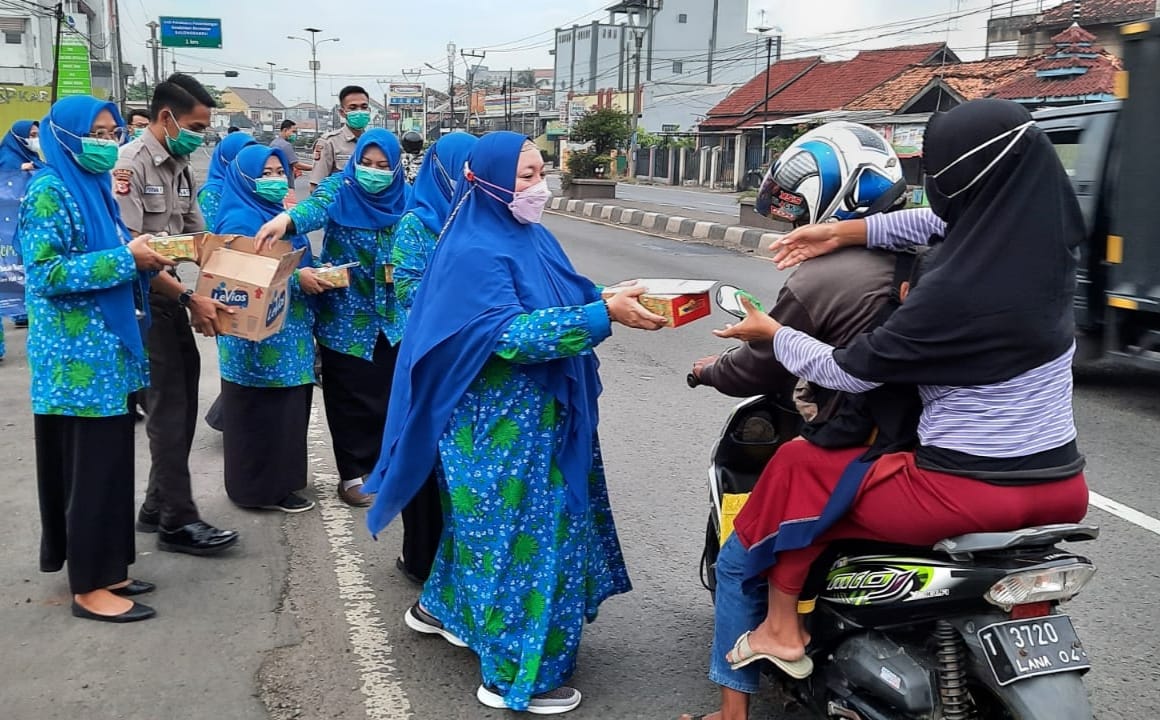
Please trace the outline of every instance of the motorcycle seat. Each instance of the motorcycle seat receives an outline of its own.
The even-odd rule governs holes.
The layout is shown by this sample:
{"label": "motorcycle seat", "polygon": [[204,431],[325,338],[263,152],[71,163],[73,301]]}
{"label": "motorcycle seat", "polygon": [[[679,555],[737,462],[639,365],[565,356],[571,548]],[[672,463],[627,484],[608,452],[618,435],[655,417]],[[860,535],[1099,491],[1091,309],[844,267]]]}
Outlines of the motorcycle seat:
{"label": "motorcycle seat", "polygon": [[945,539],[933,546],[935,551],[945,553],[952,556],[967,556],[977,553],[999,551],[1023,547],[1038,547],[1049,546],[1059,542],[1076,542],[1093,540],[1099,537],[1099,530],[1097,526],[1082,524],[1054,524],[1003,532],[972,533]]}

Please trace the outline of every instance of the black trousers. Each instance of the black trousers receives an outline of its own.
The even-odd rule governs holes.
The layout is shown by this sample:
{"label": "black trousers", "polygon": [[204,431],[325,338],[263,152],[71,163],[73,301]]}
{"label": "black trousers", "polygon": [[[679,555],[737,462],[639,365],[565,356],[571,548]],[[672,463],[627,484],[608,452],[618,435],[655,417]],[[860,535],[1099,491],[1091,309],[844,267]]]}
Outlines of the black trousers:
{"label": "black trousers", "polygon": [[[344,480],[353,480],[365,476],[373,470],[380,455],[398,349],[392,346],[384,335],[379,334],[372,361],[337,352],[320,344],[323,384],[323,397],[339,475]],[[438,486],[433,475],[424,484],[418,495],[402,511],[404,530],[403,555],[407,571],[421,579],[428,576],[436,555],[442,530],[442,510]]]}
{"label": "black trousers", "polygon": [[34,416],[38,492],[42,531],[39,569],[45,572],[58,572],[67,564],[70,591],[75,594],[83,594],[124,581],[135,558],[134,515],[134,420],[130,414],[112,417],[88,418],[47,415]]}
{"label": "black trousers", "polygon": [[155,293],[150,293],[152,320],[148,333],[147,344],[150,360],[150,386],[147,392],[148,416],[146,426],[152,462],[144,505],[146,512],[160,512],[160,523],[163,528],[176,529],[199,520],[199,513],[192,496],[189,457],[197,424],[198,392],[201,364],[187,311],[178,304]]}

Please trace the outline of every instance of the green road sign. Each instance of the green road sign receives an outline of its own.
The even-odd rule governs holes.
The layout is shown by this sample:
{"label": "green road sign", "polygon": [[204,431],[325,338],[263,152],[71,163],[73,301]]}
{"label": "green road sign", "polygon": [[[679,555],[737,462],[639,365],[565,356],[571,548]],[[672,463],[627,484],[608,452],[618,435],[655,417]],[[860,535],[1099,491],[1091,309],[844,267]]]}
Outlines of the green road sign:
{"label": "green road sign", "polygon": [[58,54],[57,98],[75,95],[87,95],[92,93],[91,70],[88,43],[84,38],[72,33],[66,32],[62,36]]}
{"label": "green road sign", "polygon": [[222,48],[222,27],[220,19],[205,18],[168,17],[164,16],[159,18],[161,35],[161,43],[163,47],[178,48],[203,48],[218,49]]}

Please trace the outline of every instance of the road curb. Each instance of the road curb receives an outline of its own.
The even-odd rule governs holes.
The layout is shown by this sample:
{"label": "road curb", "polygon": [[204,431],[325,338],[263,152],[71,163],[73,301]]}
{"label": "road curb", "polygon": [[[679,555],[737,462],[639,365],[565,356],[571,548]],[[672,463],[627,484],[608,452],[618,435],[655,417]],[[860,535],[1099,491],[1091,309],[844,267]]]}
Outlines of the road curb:
{"label": "road curb", "polygon": [[680,216],[641,210],[616,204],[577,200],[555,197],[549,203],[548,210],[555,214],[571,216],[606,225],[640,229],[640,231],[679,239],[720,244],[743,251],[762,254],[773,241],[780,237],[781,233],[739,225],[729,225],[707,221],[700,221]]}

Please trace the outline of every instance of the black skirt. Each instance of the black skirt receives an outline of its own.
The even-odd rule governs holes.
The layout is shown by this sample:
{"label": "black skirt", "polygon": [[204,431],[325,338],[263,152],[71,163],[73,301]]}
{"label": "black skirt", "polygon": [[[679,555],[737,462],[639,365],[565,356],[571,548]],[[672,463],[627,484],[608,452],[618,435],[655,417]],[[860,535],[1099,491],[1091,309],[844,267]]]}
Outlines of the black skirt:
{"label": "black skirt", "polygon": [[276,505],[291,493],[305,488],[307,484],[307,436],[313,392],[313,384],[286,388],[256,388],[239,385],[223,380],[221,395],[223,434],[225,488],[230,499],[239,506],[253,508]]}
{"label": "black skirt", "polygon": [[112,417],[90,418],[49,415],[34,415],[37,478],[42,531],[39,569],[45,572],[58,572],[67,564],[70,591],[75,594],[87,593],[127,580],[129,566],[135,561],[134,510],[134,421],[130,414]]}
{"label": "black skirt", "polygon": [[380,333],[376,344],[372,361],[341,353],[320,345],[322,372],[323,398],[338,471],[342,480],[354,480],[365,476],[374,469],[380,453],[398,350]]}

